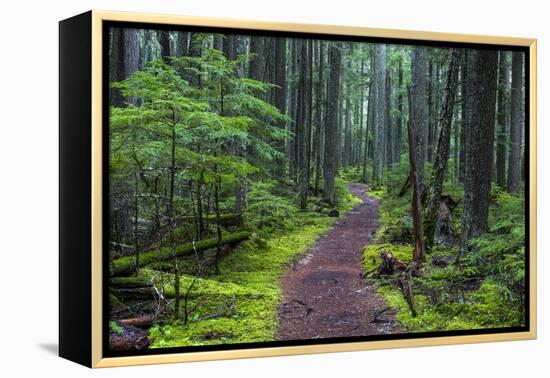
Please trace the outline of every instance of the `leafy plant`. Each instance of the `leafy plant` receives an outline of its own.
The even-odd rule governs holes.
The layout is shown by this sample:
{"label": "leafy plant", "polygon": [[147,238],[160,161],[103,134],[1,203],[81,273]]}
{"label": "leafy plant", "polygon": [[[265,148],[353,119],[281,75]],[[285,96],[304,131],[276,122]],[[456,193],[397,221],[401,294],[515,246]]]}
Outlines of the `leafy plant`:
{"label": "leafy plant", "polygon": [[277,230],[283,229],[288,230],[293,228],[296,224],[296,216],[298,209],[291,201],[284,197],[276,195],[272,193],[275,183],[273,182],[258,182],[253,184],[248,194],[248,206],[244,213],[244,218],[247,226],[256,231],[260,231],[265,234],[269,234]]}

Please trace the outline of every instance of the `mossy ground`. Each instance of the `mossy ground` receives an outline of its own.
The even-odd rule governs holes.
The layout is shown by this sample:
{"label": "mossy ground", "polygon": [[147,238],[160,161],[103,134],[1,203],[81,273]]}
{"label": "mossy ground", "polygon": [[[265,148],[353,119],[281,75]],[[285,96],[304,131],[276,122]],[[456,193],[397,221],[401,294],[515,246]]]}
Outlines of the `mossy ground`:
{"label": "mossy ground", "polygon": [[[278,306],[281,299],[280,278],[290,263],[304,253],[322,235],[333,225],[336,219],[311,211],[298,211],[291,227],[272,234],[255,237],[241,244],[222,258],[219,265],[220,273],[197,279],[190,293],[189,308],[197,308],[191,313],[187,325],[181,320],[166,319],[151,327],[149,335],[153,342],[151,348],[236,343],[265,342],[274,340],[278,324]],[[346,191],[340,193],[338,209],[342,215],[361,200]],[[203,318],[226,309],[234,301],[236,310],[232,315],[200,320]],[[161,274],[157,271],[142,269],[140,274],[153,279],[160,285]],[[192,275],[184,275],[181,279],[181,289],[184,293],[194,280]],[[173,281],[173,274],[163,273],[162,281],[169,283]],[[166,284],[166,293],[169,297],[173,292],[173,285]]]}
{"label": "mossy ground", "polygon": [[[451,249],[435,250],[429,257],[423,269],[423,277],[413,277],[414,299],[417,316],[413,317],[402,292],[396,284],[393,277],[379,278],[375,280],[378,293],[383,296],[388,305],[395,309],[399,323],[407,330],[413,332],[441,331],[450,330],[470,330],[474,329],[508,327],[521,325],[521,318],[517,307],[510,307],[510,301],[506,297],[503,288],[490,278],[478,280],[476,275],[466,267],[461,268],[450,265],[444,268],[435,267],[431,263],[432,258],[436,257],[454,256],[457,250]],[[391,251],[393,256],[406,263],[410,263],[413,247],[408,245],[376,244],[364,248],[363,263],[365,272],[372,272],[380,262],[379,254],[383,250]],[[464,282],[455,286],[449,286],[459,282]]]}
{"label": "mossy ground", "polygon": [[[409,332],[465,330],[521,326],[524,322],[523,298],[524,294],[524,258],[523,197],[505,193],[497,188],[493,192],[493,198],[490,209],[489,232],[471,241],[471,251],[456,264],[457,246],[449,247],[436,246],[428,256],[422,270],[422,277],[413,277],[413,292],[417,316],[413,317],[408,305],[395,281],[395,277],[383,276],[371,279],[377,291],[396,312],[399,323]],[[378,244],[370,245],[364,249],[363,264],[364,272],[373,272],[380,261],[380,251],[387,250],[404,263],[410,263],[412,256],[412,220],[410,216],[410,197],[398,195],[406,177],[402,167],[397,166],[387,174],[381,187],[368,193],[380,199],[380,227],[377,233]],[[463,188],[459,185],[453,185],[448,179],[443,192],[458,201],[463,196]],[[453,211],[453,225],[459,236],[461,229],[462,203]],[[431,263],[434,259],[445,261],[444,268]]]}

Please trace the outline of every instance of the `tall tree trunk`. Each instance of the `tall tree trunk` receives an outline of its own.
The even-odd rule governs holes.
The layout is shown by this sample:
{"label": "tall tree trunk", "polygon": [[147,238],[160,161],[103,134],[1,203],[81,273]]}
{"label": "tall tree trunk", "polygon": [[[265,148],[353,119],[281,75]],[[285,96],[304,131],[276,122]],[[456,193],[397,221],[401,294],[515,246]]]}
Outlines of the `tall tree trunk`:
{"label": "tall tree trunk", "polygon": [[[225,36],[224,34],[223,48],[223,52],[225,56],[228,60],[234,60],[235,58],[235,48],[234,44],[235,40],[235,35],[233,34],[226,34]],[[192,33],[192,37],[194,34],[196,33]]]}
{"label": "tall tree trunk", "polygon": [[368,182],[368,178],[367,169],[369,153],[369,129],[373,128],[371,127],[373,116],[373,84],[374,82],[371,78],[369,85],[367,99],[368,97],[367,112],[367,122],[365,132],[365,137],[364,135],[365,140],[364,145],[365,143],[363,158],[362,180],[363,184]]}
{"label": "tall tree trunk", "polygon": [[345,101],[344,138],[344,144],[342,156],[343,156],[342,161],[342,165],[345,169],[350,166],[351,144],[352,137],[351,128],[351,101],[348,96]]}
{"label": "tall tree trunk", "polygon": [[329,58],[328,62],[330,71],[329,76],[329,82],[327,96],[327,108],[325,114],[325,148],[324,171],[324,199],[333,206],[335,203],[335,188],[334,183],[336,172],[336,156],[337,150],[336,146],[339,144],[338,125],[338,100],[340,96],[340,83],[341,57],[338,42],[329,42]]}
{"label": "tall tree trunk", "polygon": [[383,44],[375,44],[375,56],[374,75],[376,82],[376,125],[374,129],[374,160],[373,164],[375,185],[379,186],[381,183],[385,158],[384,154],[385,140],[385,127],[386,113],[385,92],[385,64],[386,46]]}
{"label": "tall tree trunk", "polygon": [[342,164],[344,168],[350,167],[351,161],[352,137],[351,122],[351,99],[352,93],[350,80],[348,78],[351,72],[352,68],[352,63],[353,45],[349,44],[350,55],[347,60],[346,68],[346,79],[344,80],[346,88],[346,93],[344,101],[345,102],[344,125],[344,143],[342,157]]}
{"label": "tall tree trunk", "polygon": [[316,155],[315,159],[316,163],[315,180],[314,188],[316,196],[317,194],[318,196],[320,184],[322,163],[321,158],[323,156],[322,151],[322,141],[323,127],[322,123],[323,117],[322,107],[324,102],[323,95],[323,81],[324,59],[324,41],[318,41],[319,60],[318,79],[317,87],[316,108]]}
{"label": "tall tree trunk", "polygon": [[[140,51],[138,29],[118,28],[112,28],[112,47],[110,57],[110,82],[117,82],[122,81],[140,69]],[[125,105],[124,98],[118,89],[112,88],[110,91],[111,101],[111,105],[120,107]],[[126,99],[130,103],[135,103],[135,99]]]}
{"label": "tall tree trunk", "polygon": [[413,49],[413,54],[411,64],[411,80],[412,84],[411,93],[412,108],[410,112],[414,141],[418,182],[420,196],[423,197],[424,187],[424,167],[427,154],[428,132],[428,112],[426,75],[427,71],[426,47],[416,45]]}
{"label": "tall tree trunk", "polygon": [[313,68],[313,40],[309,39],[307,42],[307,54],[306,69],[304,73],[306,77],[305,86],[305,93],[306,97],[305,101],[306,117],[306,134],[305,157],[305,165],[304,169],[305,173],[302,177],[301,188],[301,208],[304,209],[307,207],[307,200],[309,192],[309,186],[311,170],[312,120],[313,122],[312,112],[313,106],[313,78],[312,74]]}
{"label": "tall tree trunk", "polygon": [[512,118],[510,134],[510,147],[508,163],[508,193],[518,193],[520,188],[521,141],[522,137],[522,120],[523,116],[522,109],[522,92],[523,52],[512,52],[512,79],[511,102],[511,116]]}
{"label": "tall tree trunk", "polygon": [[397,104],[398,116],[396,122],[397,122],[396,129],[397,127],[396,138],[397,138],[396,145],[396,161],[398,164],[401,160],[402,138],[403,120],[404,116],[403,99],[403,93],[402,95],[403,87],[403,70],[402,66],[403,64],[402,60],[404,59],[400,55],[398,66],[398,89]]}
{"label": "tall tree trunk", "polygon": [[[462,112],[463,107],[461,105],[457,114],[460,114],[460,116],[454,118],[454,134],[453,159],[454,163],[453,168],[453,186],[459,183],[459,174],[460,164],[459,160],[460,148],[460,137],[462,120],[464,116]],[[458,80],[457,85],[458,85],[456,97],[457,95],[459,98],[458,103],[462,104],[464,100],[462,90],[462,86],[461,84],[463,79],[464,73],[463,61],[464,53],[462,53],[459,67]]]}
{"label": "tall tree trunk", "polygon": [[460,151],[459,158],[460,162],[459,167],[459,182],[464,183],[464,178],[466,166],[466,156],[465,152],[466,148],[467,134],[470,129],[469,125],[472,111],[472,107],[475,100],[471,94],[475,85],[472,80],[473,72],[472,74],[474,50],[465,50],[463,61],[463,74],[461,87],[462,97],[462,101],[461,114],[462,118],[461,122],[460,145]]}
{"label": "tall tree trunk", "polygon": [[[417,174],[417,170],[416,163],[418,159],[416,155],[416,151],[414,137],[414,131],[412,125],[413,116],[410,114],[409,116],[407,132],[408,130],[409,170],[409,178],[411,182],[412,195],[411,202],[411,210],[413,221],[413,230],[415,242],[415,247],[413,251],[413,261],[419,264],[425,261],[425,252],[423,228],[422,215],[422,207],[421,194],[419,190],[419,180]],[[411,89],[408,92],[409,114],[413,110]]]}
{"label": "tall tree trunk", "polygon": [[388,67],[385,74],[385,93],[384,100],[386,109],[385,110],[385,143],[385,160],[387,166],[393,162],[393,136],[391,114],[391,108],[392,110],[391,101],[392,82],[391,75],[391,69]]}
{"label": "tall tree trunk", "polygon": [[427,94],[428,112],[427,124],[428,129],[427,150],[427,160],[432,163],[433,159],[433,149],[435,136],[433,134],[433,123],[435,122],[434,109],[434,96],[435,98],[434,89],[434,70],[433,57],[429,59],[428,68]]}
{"label": "tall tree trunk", "polygon": [[223,38],[224,38],[223,34],[215,34],[213,37],[213,48],[219,51],[223,51]]}
{"label": "tall tree trunk", "polygon": [[506,60],[507,52],[503,51],[499,51],[499,64],[498,87],[498,100],[497,107],[498,111],[497,115],[496,136],[497,141],[496,162],[496,182],[499,187],[504,188],[506,185],[506,150],[507,132],[506,128],[507,94],[507,82],[505,81],[507,77],[506,72],[509,68]]}
{"label": "tall tree trunk", "polygon": [[309,99],[308,94],[309,68],[308,41],[304,40],[299,40],[299,49],[300,53],[298,58],[299,62],[299,83],[297,111],[296,130],[297,143],[298,147],[297,157],[299,204],[302,209],[305,209],[307,202],[308,181],[309,177],[308,170],[308,152],[309,129],[308,121],[309,117],[308,112]]}
{"label": "tall tree trunk", "polygon": [[171,50],[170,45],[170,35],[168,31],[159,31],[159,42],[161,50],[161,57],[166,63],[170,63]]}
{"label": "tall tree trunk", "polygon": [[[365,93],[364,72],[365,68],[365,64],[364,57],[361,58],[360,78],[361,82],[360,86],[359,111],[359,122],[358,149],[356,161],[357,166],[362,164],[363,150],[364,146],[363,145],[365,138],[363,137],[364,123],[364,111]],[[361,49],[362,54],[364,49]]]}
{"label": "tall tree trunk", "polygon": [[435,78],[434,89],[434,94],[435,96],[434,101],[434,105],[433,116],[434,120],[432,123],[432,129],[433,127],[432,133],[434,140],[432,146],[432,153],[435,146],[433,144],[437,143],[436,139],[438,135],[438,128],[440,125],[439,121],[441,117],[440,111],[441,107],[441,100],[443,96],[440,83],[441,65],[437,63],[434,68],[435,72],[434,73]]}
{"label": "tall tree trunk", "polygon": [[289,164],[290,176],[292,180],[296,181],[297,174],[298,148],[297,120],[298,94],[299,87],[298,76],[298,39],[291,39],[291,52],[292,60],[290,65],[291,69],[291,85],[290,96],[291,94],[290,103],[290,117],[289,128],[292,135],[291,136],[289,142],[289,154],[290,160]]}
{"label": "tall tree trunk", "polygon": [[265,55],[264,50],[265,42],[265,38],[261,36],[250,36],[250,53],[252,57],[249,63],[249,77],[255,80],[263,81],[264,77],[265,65]]}
{"label": "tall tree trunk", "polygon": [[476,85],[472,85],[472,91],[467,94],[474,98],[468,124],[465,143],[466,150],[465,155],[466,163],[464,189],[464,205],[461,253],[466,252],[469,240],[487,231],[488,223],[489,202],[492,176],[495,115],[498,59],[498,52],[491,50],[477,50],[473,53],[473,64],[471,74],[467,77]]}
{"label": "tall tree trunk", "polygon": [[177,32],[176,34],[177,36],[175,54],[173,55],[180,56],[184,56],[188,55],[189,47],[189,32]]}
{"label": "tall tree trunk", "polygon": [[424,217],[425,244],[427,251],[431,251],[434,243],[438,213],[443,187],[450,151],[450,140],[458,76],[458,70],[461,54],[459,49],[452,49],[450,52],[450,57],[447,81],[446,91],[441,113],[441,123],[430,189],[428,200],[427,210]]}
{"label": "tall tree trunk", "polygon": [[[274,106],[278,109],[281,114],[286,114],[287,91],[286,90],[287,85],[286,81],[287,76],[286,69],[286,38],[276,38],[275,43],[275,52],[274,83],[277,87],[274,88]],[[285,173],[285,156],[284,156],[276,160],[276,166],[275,173],[276,177],[283,178]],[[285,149],[284,140],[280,141],[277,141],[277,151],[284,155]],[[287,122],[283,119],[278,122],[278,127],[284,131]]]}

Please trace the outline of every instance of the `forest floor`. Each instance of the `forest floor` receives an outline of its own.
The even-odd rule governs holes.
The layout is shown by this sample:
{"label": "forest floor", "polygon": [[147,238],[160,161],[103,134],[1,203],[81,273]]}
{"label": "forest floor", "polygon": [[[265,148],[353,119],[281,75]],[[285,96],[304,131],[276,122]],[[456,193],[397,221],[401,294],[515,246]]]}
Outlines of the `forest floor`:
{"label": "forest floor", "polygon": [[305,255],[291,266],[281,280],[282,300],[279,306],[279,324],[277,339],[286,340],[357,336],[396,333],[401,332],[395,320],[395,313],[387,306],[382,298],[364,280],[361,260],[364,247],[374,241],[376,231],[379,226],[379,201],[365,194],[367,186],[359,184],[350,184],[349,189],[351,193],[361,199],[362,203],[357,205],[339,220],[329,232],[317,240],[314,246],[307,251]]}

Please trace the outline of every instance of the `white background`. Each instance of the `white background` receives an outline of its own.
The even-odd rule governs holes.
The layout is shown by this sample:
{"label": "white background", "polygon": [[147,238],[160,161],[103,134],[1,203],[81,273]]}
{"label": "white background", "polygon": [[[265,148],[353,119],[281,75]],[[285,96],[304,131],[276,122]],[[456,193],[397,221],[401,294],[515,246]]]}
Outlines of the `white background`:
{"label": "white background", "polygon": [[[550,335],[547,309],[550,280],[547,253],[549,244],[550,212],[549,174],[545,164],[550,162],[550,136],[546,124],[548,119],[550,48],[550,12],[544,8],[545,1],[471,0],[450,1],[392,0],[337,0],[327,1],[271,0],[265,1],[225,0],[177,0],[48,1],[6,0],[1,3],[0,40],[0,219],[0,373],[3,377],[34,376],[40,374],[62,377],[100,376],[109,377],[125,375],[135,377],[271,377],[356,377],[481,377],[548,377],[550,373]],[[58,171],[58,21],[92,8],[281,21],[335,24],[466,33],[535,37],[539,39],[538,139],[539,143],[539,267],[538,294],[539,339],[534,341],[362,352],[111,369],[92,371],[57,357]]]}

